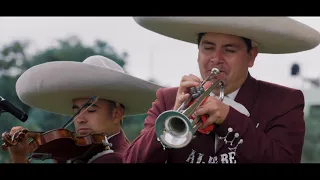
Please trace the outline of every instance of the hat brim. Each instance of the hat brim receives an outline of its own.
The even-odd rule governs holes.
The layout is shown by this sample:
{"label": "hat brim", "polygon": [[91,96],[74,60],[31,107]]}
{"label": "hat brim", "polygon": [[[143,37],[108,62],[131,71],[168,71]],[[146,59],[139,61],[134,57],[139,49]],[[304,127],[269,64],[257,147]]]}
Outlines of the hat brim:
{"label": "hat brim", "polygon": [[320,33],[312,28],[295,20],[288,17],[133,17],[134,21],[141,26],[147,29],[168,37],[187,42],[193,43],[197,43],[198,33],[207,32],[212,32],[229,34],[244,37],[250,39],[258,44],[258,49],[259,53],[282,54],[299,52],[309,50],[317,46],[320,42]]}
{"label": "hat brim", "polygon": [[22,74],[16,82],[16,88],[17,94],[21,101],[30,106],[58,114],[65,115],[73,115],[72,106],[72,100],[78,98],[89,98],[93,96],[97,96],[101,99],[106,99],[115,101],[124,105],[125,107],[125,115],[142,114],[147,112],[156,98],[156,91],[163,86],[161,86],[135,77],[121,72],[79,62],[63,61],[56,62],[50,62],[34,66]]}

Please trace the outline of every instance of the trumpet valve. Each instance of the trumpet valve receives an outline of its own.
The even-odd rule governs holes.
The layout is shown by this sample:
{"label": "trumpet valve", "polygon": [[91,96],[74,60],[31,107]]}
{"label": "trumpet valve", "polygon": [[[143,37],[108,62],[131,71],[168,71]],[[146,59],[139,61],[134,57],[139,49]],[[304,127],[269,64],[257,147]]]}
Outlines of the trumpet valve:
{"label": "trumpet valve", "polygon": [[204,91],[204,87],[202,86],[198,87],[192,87],[190,91],[191,91],[192,100],[193,99],[195,99],[199,97]]}

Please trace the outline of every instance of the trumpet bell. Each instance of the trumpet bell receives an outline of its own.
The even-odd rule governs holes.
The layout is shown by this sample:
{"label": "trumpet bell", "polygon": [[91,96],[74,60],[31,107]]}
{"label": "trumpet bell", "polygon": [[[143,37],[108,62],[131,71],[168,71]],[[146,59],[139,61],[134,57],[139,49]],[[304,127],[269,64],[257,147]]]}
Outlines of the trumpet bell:
{"label": "trumpet bell", "polygon": [[218,86],[220,86],[220,94],[219,99],[222,101],[224,97],[224,85],[222,81],[218,80],[213,83],[208,83],[209,87],[206,87],[208,81],[212,80],[212,76],[217,76],[220,72],[220,70],[216,68],[213,68],[210,75],[202,82],[200,86],[195,88],[191,89],[192,96],[181,104],[181,106],[176,110],[169,110],[164,112],[160,114],[156,120],[155,127],[158,140],[165,146],[169,148],[180,148],[184,147],[190,143],[196,133],[202,125],[202,120],[205,115],[193,117],[193,115],[196,110],[206,99],[214,89]]}
{"label": "trumpet bell", "polygon": [[164,145],[171,148],[181,148],[189,144],[193,137],[194,131],[196,131],[192,127],[192,123],[188,117],[183,114],[176,111],[170,110],[162,113],[161,113],[157,119],[155,127],[156,127],[156,132],[157,136]]}

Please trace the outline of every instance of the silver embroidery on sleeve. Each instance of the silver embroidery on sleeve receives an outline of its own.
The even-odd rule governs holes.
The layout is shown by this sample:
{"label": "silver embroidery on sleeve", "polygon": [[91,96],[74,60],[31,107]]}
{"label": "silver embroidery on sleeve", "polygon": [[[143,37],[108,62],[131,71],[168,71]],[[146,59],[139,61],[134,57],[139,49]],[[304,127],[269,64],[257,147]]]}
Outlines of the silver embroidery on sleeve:
{"label": "silver embroidery on sleeve", "polygon": [[238,139],[240,136],[240,134],[236,132],[236,133],[233,134],[233,136],[232,140],[227,140],[230,135],[233,131],[234,130],[230,127],[229,126],[227,134],[224,137],[220,136],[217,138],[224,141],[225,143],[225,144],[229,145],[228,149],[233,152],[237,152],[236,151],[239,145],[243,143],[243,139],[239,139],[238,141]]}
{"label": "silver embroidery on sleeve", "polygon": [[99,153],[95,155],[87,161],[89,162],[87,163],[90,163],[97,159],[98,158],[106,154],[114,153],[114,152],[111,148],[110,150],[106,150]]}
{"label": "silver embroidery on sleeve", "polygon": [[[221,136],[217,136],[217,134],[215,134],[216,141],[215,146],[215,151],[216,153],[216,148],[219,142],[218,143],[217,139],[223,140],[225,144],[226,144],[230,147],[227,148],[231,151],[236,152],[237,149],[239,145],[243,143],[245,141],[242,139],[240,139],[240,134],[237,132],[233,132],[234,130],[230,127],[229,126],[227,134],[223,137]],[[248,117],[250,117],[250,113],[246,108],[245,106],[239,103],[234,100],[239,90],[239,89],[234,92],[224,97],[223,103],[232,107],[239,112]],[[231,135],[233,134],[233,136],[232,140],[228,140],[226,139],[231,139],[227,137]],[[214,96],[216,96],[212,93],[209,95]],[[257,129],[259,125],[259,122],[256,126]]]}
{"label": "silver embroidery on sleeve", "polygon": [[227,148],[231,151],[236,152],[237,149],[239,145],[243,143],[243,139],[240,139],[235,147],[229,148],[231,147]]}
{"label": "silver embroidery on sleeve", "polygon": [[233,139],[231,141],[227,141],[228,144],[229,142],[231,146],[232,146],[235,139],[239,137],[239,133],[235,133]]}
{"label": "silver embroidery on sleeve", "polygon": [[226,138],[228,137],[229,133],[233,132],[233,129],[229,127],[228,129],[228,133],[223,137],[219,136],[218,138],[221,140],[224,140],[227,145]]}

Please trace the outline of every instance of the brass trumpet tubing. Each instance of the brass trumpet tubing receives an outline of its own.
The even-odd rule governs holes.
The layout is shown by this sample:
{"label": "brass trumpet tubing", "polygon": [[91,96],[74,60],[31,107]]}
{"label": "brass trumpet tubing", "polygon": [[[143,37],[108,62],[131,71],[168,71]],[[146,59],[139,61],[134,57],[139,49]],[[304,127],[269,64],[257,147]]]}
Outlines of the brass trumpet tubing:
{"label": "brass trumpet tubing", "polygon": [[[196,108],[198,108],[202,103],[205,98],[210,95],[210,94],[216,87],[216,86],[220,84],[221,86],[221,82],[222,81],[218,80],[213,84],[206,90],[205,90],[203,94],[201,94],[199,98],[190,106],[182,113],[187,116],[188,117],[189,117],[195,112]],[[220,95],[221,97],[221,92]]]}
{"label": "brass trumpet tubing", "polygon": [[[211,80],[213,76],[214,75],[218,75],[220,72],[220,70],[216,68],[214,68],[211,70],[211,74],[208,76],[202,81],[200,86],[199,87],[199,88],[203,88],[206,82]],[[192,93],[189,98],[185,101],[182,104],[182,105],[176,110],[180,112],[181,111],[186,108],[186,106],[191,102],[192,98],[193,100]],[[221,95],[221,92],[220,93]]]}
{"label": "brass trumpet tubing", "polygon": [[198,122],[197,124],[192,127],[196,130],[197,130],[202,126],[202,122]]}
{"label": "brass trumpet tubing", "polygon": [[200,116],[198,116],[192,121],[192,125],[193,129],[197,130],[202,126],[202,122],[200,118]]}
{"label": "brass trumpet tubing", "polygon": [[222,101],[224,98],[224,85],[222,81],[218,80],[209,86],[211,87],[204,91],[204,86],[207,81],[211,80],[212,76],[217,75],[220,73],[219,69],[213,68],[210,75],[202,82],[200,86],[196,88],[190,89],[191,96],[185,101],[182,104],[177,110],[169,110],[161,113],[157,118],[155,127],[157,136],[158,139],[165,148],[181,148],[187,146],[190,142],[195,136],[194,135],[199,129],[202,125],[204,116],[192,116],[195,111],[205,100],[216,87],[220,84],[220,94],[219,99]]}
{"label": "brass trumpet tubing", "polygon": [[220,70],[216,68],[214,68],[211,70],[211,74],[208,76],[207,76],[205,80],[203,80],[200,86],[201,87],[203,87],[206,82],[212,80],[210,79],[214,76],[212,75],[218,75],[220,72]]}
{"label": "brass trumpet tubing", "polygon": [[179,112],[183,111],[183,108],[184,110],[191,101],[192,99],[191,95],[187,100],[182,103],[182,105],[176,110]]}
{"label": "brass trumpet tubing", "polygon": [[192,122],[192,125],[194,125],[198,123],[200,119],[200,116],[197,116],[197,118],[196,116]]}

